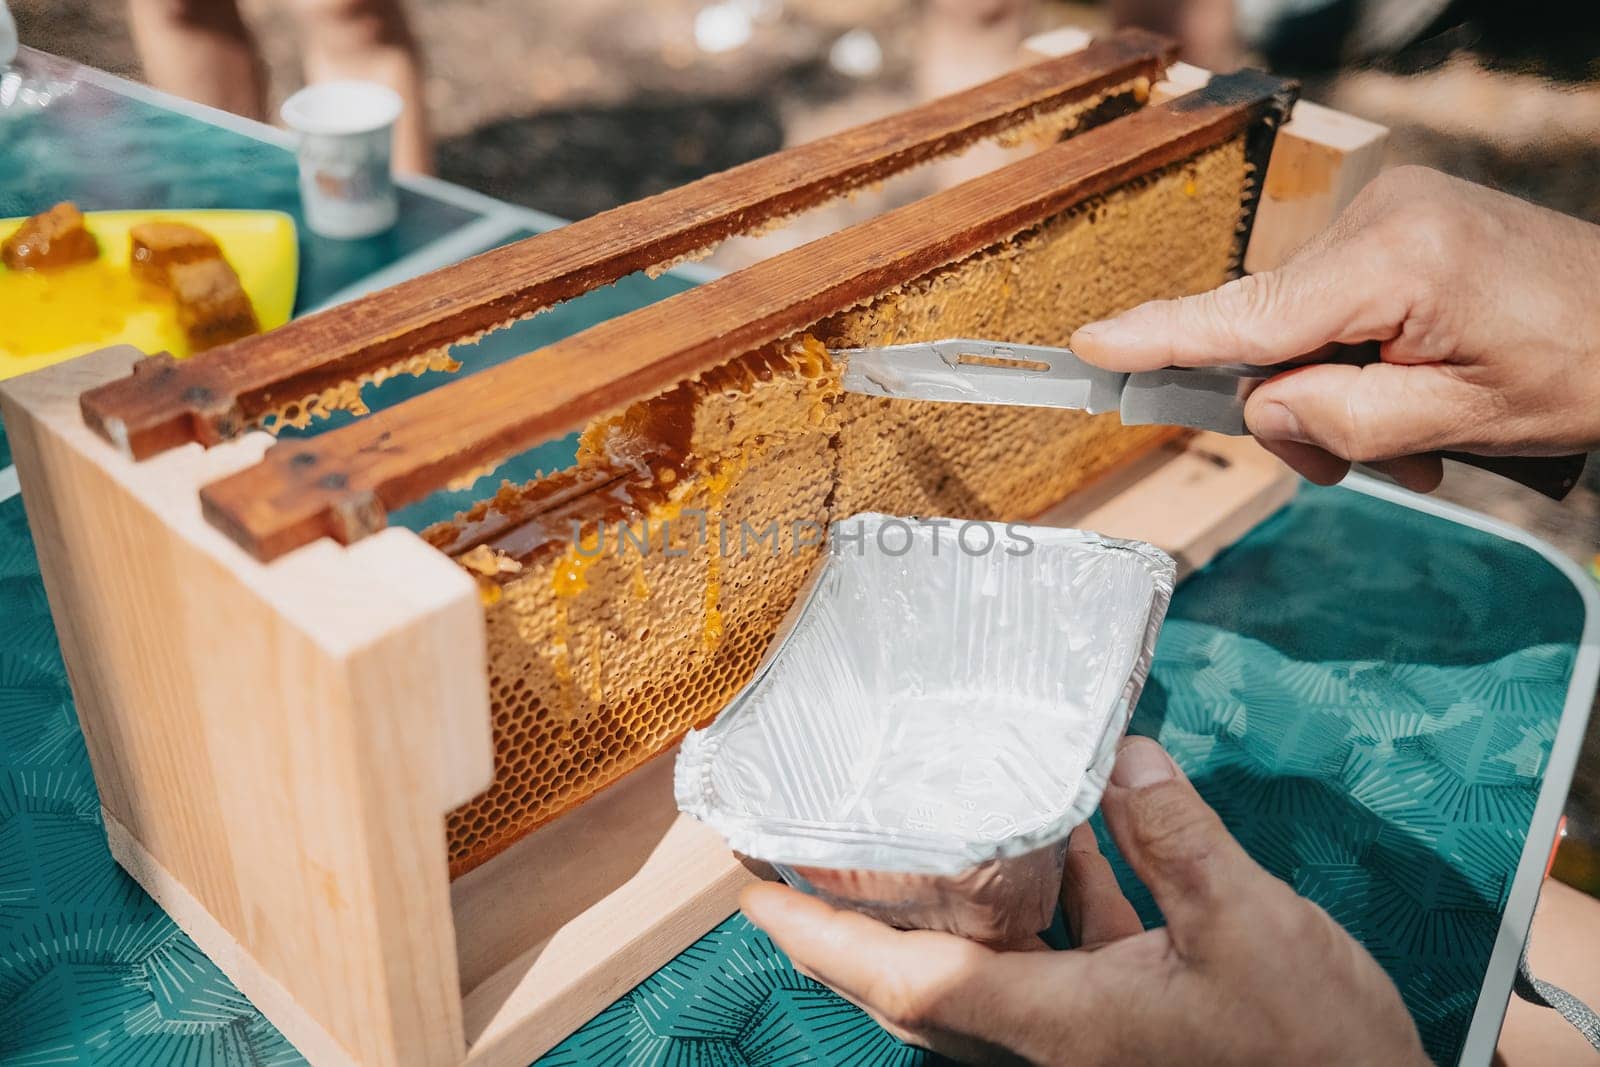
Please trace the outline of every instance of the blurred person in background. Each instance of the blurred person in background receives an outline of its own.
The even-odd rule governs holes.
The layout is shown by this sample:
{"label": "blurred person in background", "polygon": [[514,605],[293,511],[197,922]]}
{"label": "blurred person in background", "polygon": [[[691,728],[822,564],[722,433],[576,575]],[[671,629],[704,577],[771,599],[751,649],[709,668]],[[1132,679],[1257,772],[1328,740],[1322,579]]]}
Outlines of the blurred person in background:
{"label": "blurred person in background", "polygon": [[[927,0],[923,52],[926,59],[919,71],[919,97],[930,98],[992,78],[1014,67],[1022,41],[1034,29],[1041,4],[1036,0]],[[1136,26],[1166,35],[1178,42],[1180,59],[1211,70],[1228,71],[1241,65],[1243,53],[1240,29],[1272,25],[1283,11],[1337,6],[1343,0],[1106,0],[1104,10],[1113,27]]]}
{"label": "blurred person in background", "polygon": [[[1032,29],[1037,0],[925,0],[914,91],[918,100],[932,100],[996,78],[1017,66],[1024,39]],[[964,182],[1006,163],[1015,154],[993,141],[973,146],[962,154],[933,162],[928,172],[937,187],[944,188]]]}
{"label": "blurred person in background", "polygon": [[1238,31],[1237,8],[1249,5],[1252,0],[1111,0],[1106,7],[1114,26],[1136,26],[1164,34],[1179,42],[1180,59],[1213,71],[1229,71],[1241,65],[1242,54]]}
{"label": "blurred person in background", "polygon": [[[1464,6],[1464,0],[1106,0],[1105,11],[1113,27],[1136,26],[1166,35],[1178,43],[1181,60],[1221,73],[1243,66],[1250,52],[1260,53],[1269,65],[1299,70],[1332,68],[1345,59],[1368,59],[1394,53],[1440,25],[1450,10]],[[1025,36],[1036,28],[1041,4],[1036,0],[926,0],[916,87],[918,99],[931,99],[986,81],[1014,68]],[[990,148],[941,164],[943,185],[967,179],[1004,161],[1001,152]]]}
{"label": "blurred person in background", "polygon": [[1023,40],[1032,29],[1037,0],[926,0],[922,52],[928,60],[918,68],[918,97],[933,98],[988,80],[1016,67]]}
{"label": "blurred person in background", "polygon": [[[266,69],[255,40],[235,0],[129,0],[134,40],[150,85],[194,101],[258,120],[267,118]],[[399,94],[405,106],[395,131],[394,166],[400,172],[431,173],[432,147],[426,119],[420,58],[400,0],[290,0],[286,5],[296,22],[305,79],[310,83],[341,79],[367,80],[385,85]]]}
{"label": "blurred person in background", "polygon": [[1180,58],[1213,71],[1230,71],[1246,63],[1303,74],[1332,72],[1344,66],[1378,64],[1413,68],[1441,60],[1454,49],[1470,46],[1515,69],[1535,69],[1552,76],[1586,80],[1600,35],[1600,5],[1575,5],[1563,0],[1528,0],[1516,5],[1499,0],[1105,0],[1112,25],[1135,25],[1170,36],[1179,42]]}

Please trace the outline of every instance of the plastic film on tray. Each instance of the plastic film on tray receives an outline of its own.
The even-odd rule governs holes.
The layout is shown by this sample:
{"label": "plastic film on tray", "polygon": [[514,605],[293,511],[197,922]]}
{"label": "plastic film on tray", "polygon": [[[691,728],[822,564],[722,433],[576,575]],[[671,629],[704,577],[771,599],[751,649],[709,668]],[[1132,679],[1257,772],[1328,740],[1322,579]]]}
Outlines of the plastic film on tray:
{"label": "plastic film on tray", "polygon": [[772,864],[789,883],[901,927],[941,929],[993,943],[1028,936],[1048,926],[1058,895],[1067,836],[1096,808],[1148,671],[1176,576],[1172,559],[1148,544],[1047,527],[861,514],[830,526],[830,549],[754,677],[710,727],[689,733],[677,759],[675,785],[678,807],[722,833],[737,853]]}

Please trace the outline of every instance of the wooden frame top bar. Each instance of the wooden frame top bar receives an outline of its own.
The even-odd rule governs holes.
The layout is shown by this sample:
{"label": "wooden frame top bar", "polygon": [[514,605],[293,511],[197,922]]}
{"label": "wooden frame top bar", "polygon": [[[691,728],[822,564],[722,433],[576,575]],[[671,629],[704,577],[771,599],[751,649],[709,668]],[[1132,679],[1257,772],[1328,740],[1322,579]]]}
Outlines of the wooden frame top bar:
{"label": "wooden frame top bar", "polygon": [[1038,116],[1143,77],[1156,82],[1175,55],[1171,41],[1144,31],[1126,30],[1097,41],[1081,52],[1025,67],[963,92],[700,179],[683,187],[608,211],[457,264],[182,362],[162,353],[136,366],[133,375],[85,393],[81,405],[89,426],[139,459],[194,441],[208,446],[241,433],[265,414],[342,382],[496,328],[629,274],[688,256],[767,222],[795,214],[986,138],[1020,127]]}
{"label": "wooden frame top bar", "polygon": [[[548,347],[447,385],[319,437],[275,444],[259,464],[202,488],[201,503],[207,518],[260,560],[268,560],[326,535],[346,544],[384,527],[388,511],[643,397],[657,394],[726,360],[799,331],[826,316],[980,251],[1095,195],[1248,130],[1247,158],[1263,173],[1273,131],[1293,103],[1295,85],[1251,70],[1214,79],[1203,89],[1104,125],[997,171],[597,326]],[[1244,203],[1246,225],[1255,202],[1253,192]]]}

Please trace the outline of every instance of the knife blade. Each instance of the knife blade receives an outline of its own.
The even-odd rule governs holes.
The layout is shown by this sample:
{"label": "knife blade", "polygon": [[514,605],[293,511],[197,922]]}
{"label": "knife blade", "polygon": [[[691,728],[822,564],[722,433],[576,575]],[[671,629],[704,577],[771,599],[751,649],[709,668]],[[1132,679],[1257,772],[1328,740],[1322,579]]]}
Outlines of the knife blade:
{"label": "knife blade", "polygon": [[833,350],[830,354],[844,364],[843,385],[847,391],[883,397],[951,402],[1060,407],[1100,414],[1116,410],[1128,425],[1158,424],[1190,427],[1237,436],[1244,434],[1243,405],[1250,389],[1273,371],[1243,365],[1203,368],[1179,368],[1129,374],[1105,370],[1082,361],[1066,348],[961,338],[877,347]]}
{"label": "knife blade", "polygon": [[[944,402],[1059,407],[1099,414],[1116,411],[1125,425],[1171,425],[1237,436],[1247,434],[1243,407],[1251,391],[1262,381],[1296,365],[1288,363],[1265,367],[1242,364],[1197,368],[1171,368],[1127,374],[1109,371],[1084,362],[1067,348],[965,338],[946,339],[875,347],[830,349],[830,357],[843,364],[842,383],[846,391],[870,396]],[[1587,457],[1583,454],[1555,457],[1487,457],[1458,452],[1438,454],[1513,480],[1559,501],[1577,484]],[[1370,362],[1372,353],[1347,355],[1346,361]]]}

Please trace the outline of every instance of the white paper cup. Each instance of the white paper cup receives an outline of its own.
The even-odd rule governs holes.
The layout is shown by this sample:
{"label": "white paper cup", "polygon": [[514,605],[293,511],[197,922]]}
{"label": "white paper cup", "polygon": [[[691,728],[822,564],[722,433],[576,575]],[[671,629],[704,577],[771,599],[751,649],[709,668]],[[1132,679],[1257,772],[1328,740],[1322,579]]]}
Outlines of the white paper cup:
{"label": "white paper cup", "polygon": [[350,239],[374,235],[390,229],[398,218],[398,196],[391,173],[392,134],[403,105],[399,95],[381,85],[359,81],[332,81],[311,85],[291,95],[280,111],[286,125],[301,136],[298,148],[299,182],[306,221],[313,232],[326,237]]}

